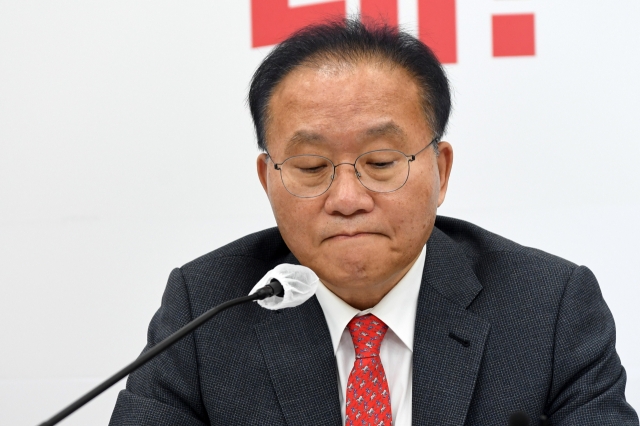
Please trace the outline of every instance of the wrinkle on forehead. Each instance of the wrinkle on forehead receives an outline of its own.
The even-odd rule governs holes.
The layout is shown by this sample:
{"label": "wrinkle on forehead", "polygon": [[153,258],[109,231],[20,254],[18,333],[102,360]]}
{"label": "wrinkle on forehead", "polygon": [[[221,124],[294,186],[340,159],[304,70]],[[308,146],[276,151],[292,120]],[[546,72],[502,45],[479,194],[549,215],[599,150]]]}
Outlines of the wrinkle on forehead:
{"label": "wrinkle on forehead", "polygon": [[[411,73],[402,66],[390,59],[378,54],[360,55],[356,57],[347,57],[326,53],[320,53],[309,58],[289,72],[274,88],[265,113],[265,143],[269,144],[271,130],[274,118],[272,107],[275,98],[292,100],[289,96],[290,92],[287,83],[293,75],[301,72],[305,73],[305,69],[311,71],[315,77],[306,77],[298,81],[298,89],[302,89],[310,82],[309,78],[331,81],[343,79],[347,81],[360,70],[382,71],[394,74],[398,72],[407,76],[414,82],[418,104],[424,112],[424,104],[423,91],[419,83]],[[324,136],[315,132],[305,129],[299,129],[288,142],[285,152],[290,152],[293,147],[302,143],[308,143],[312,145],[325,142]],[[391,125],[386,122],[369,130],[360,137],[374,137],[393,136],[403,139],[405,135],[400,127]],[[360,102],[352,104],[353,109],[360,109]],[[297,109],[297,105],[291,104],[288,108]],[[327,114],[337,113],[337,111],[327,110]],[[336,99],[340,99],[340,93],[336,93]],[[425,116],[429,125],[429,114]],[[383,92],[379,95],[384,97]]]}
{"label": "wrinkle on forehead", "polygon": [[306,59],[287,73],[274,88],[267,105],[264,115],[264,127],[266,135],[266,142],[268,143],[268,133],[269,126],[272,120],[271,103],[273,95],[281,84],[285,81],[287,76],[300,68],[308,68],[315,69],[322,77],[334,77],[347,71],[355,71],[359,65],[366,64],[379,69],[386,69],[391,71],[401,66],[392,60],[383,56],[382,54],[369,52],[319,52]]}

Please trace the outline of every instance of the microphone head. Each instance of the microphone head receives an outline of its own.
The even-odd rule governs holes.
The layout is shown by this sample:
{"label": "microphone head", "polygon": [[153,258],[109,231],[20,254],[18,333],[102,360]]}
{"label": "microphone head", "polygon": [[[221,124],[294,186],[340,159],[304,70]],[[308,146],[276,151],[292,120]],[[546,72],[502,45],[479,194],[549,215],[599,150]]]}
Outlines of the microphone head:
{"label": "microphone head", "polygon": [[[261,300],[256,301],[259,305],[267,309],[274,310],[298,306],[305,302],[315,294],[319,281],[319,279],[311,269],[300,265],[286,264],[280,264],[266,274],[253,288],[249,294],[253,294],[266,285],[270,285],[274,290],[274,296]],[[283,293],[277,287],[278,282],[282,287]]]}
{"label": "microphone head", "polygon": [[511,426],[529,426],[530,424],[530,420],[526,413],[525,413],[521,411],[516,411],[510,415],[508,425]]}
{"label": "microphone head", "polygon": [[271,296],[280,297],[284,297],[284,292],[285,294],[284,288],[280,282],[276,279],[272,279],[270,283],[267,285],[270,286],[273,290],[273,295]]}

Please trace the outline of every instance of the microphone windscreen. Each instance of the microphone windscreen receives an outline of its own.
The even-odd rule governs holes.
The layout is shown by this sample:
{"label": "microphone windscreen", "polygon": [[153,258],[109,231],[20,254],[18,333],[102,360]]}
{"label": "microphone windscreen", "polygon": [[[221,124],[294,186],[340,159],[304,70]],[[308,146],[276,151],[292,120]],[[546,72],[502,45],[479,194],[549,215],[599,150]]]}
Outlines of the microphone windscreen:
{"label": "microphone windscreen", "polygon": [[311,269],[300,265],[286,264],[280,264],[266,274],[253,288],[249,294],[253,294],[258,290],[268,284],[274,279],[280,282],[284,290],[284,294],[282,297],[274,296],[256,302],[266,309],[276,310],[298,306],[305,302],[315,294],[319,281],[319,279]]}
{"label": "microphone windscreen", "polygon": [[530,420],[526,413],[519,411],[512,413],[509,418],[509,422],[508,425],[511,426],[529,426],[530,424]]}

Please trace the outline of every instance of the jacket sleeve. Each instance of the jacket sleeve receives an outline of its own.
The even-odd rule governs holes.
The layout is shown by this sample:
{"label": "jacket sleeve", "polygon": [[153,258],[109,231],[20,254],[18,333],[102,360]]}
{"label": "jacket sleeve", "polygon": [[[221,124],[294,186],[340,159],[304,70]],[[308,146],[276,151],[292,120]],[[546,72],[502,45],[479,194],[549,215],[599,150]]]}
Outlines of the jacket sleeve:
{"label": "jacket sleeve", "polygon": [[[181,425],[188,426],[203,426],[209,424],[201,398],[194,338],[192,333],[176,343],[166,351],[155,358],[130,375],[127,381],[126,390],[120,391],[109,426],[140,426],[144,425],[165,426]],[[161,306],[152,319],[148,332],[148,340],[145,351],[179,329],[191,320],[191,308],[183,275],[180,269],[174,269],[169,278],[162,300]]]}
{"label": "jacket sleeve", "polygon": [[559,308],[556,327],[552,382],[547,403],[547,413],[553,426],[570,425],[638,425],[638,418],[632,407],[626,402],[624,394],[626,375],[615,349],[615,326],[613,318],[603,298],[596,279],[590,270],[583,266],[575,268],[567,284]]}

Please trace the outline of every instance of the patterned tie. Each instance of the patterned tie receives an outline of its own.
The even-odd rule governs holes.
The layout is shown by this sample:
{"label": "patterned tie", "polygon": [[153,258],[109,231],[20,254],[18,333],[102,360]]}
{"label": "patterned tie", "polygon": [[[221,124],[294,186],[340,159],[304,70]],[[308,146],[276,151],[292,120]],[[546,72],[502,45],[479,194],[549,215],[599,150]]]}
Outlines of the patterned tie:
{"label": "patterned tie", "polygon": [[380,347],[388,326],[372,314],[352,318],[347,327],[350,331],[355,349],[356,359],[348,380],[346,396],[346,425],[371,426],[392,426],[392,419],[390,397],[385,372],[379,357]]}

